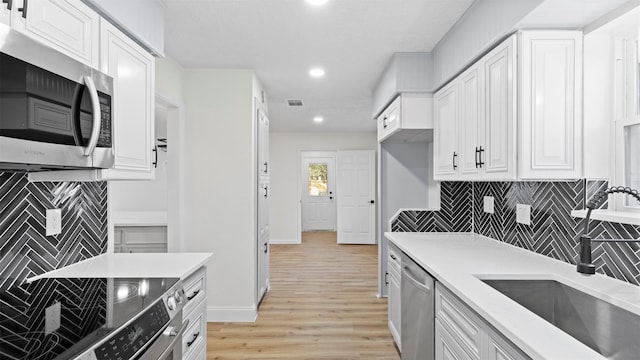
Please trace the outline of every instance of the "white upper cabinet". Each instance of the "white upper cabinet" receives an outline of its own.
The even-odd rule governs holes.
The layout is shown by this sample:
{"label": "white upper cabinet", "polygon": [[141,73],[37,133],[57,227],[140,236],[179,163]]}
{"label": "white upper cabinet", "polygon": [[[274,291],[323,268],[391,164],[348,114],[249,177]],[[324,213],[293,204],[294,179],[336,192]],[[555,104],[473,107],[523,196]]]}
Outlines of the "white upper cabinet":
{"label": "white upper cabinet", "polygon": [[436,94],[436,123],[434,136],[436,147],[434,154],[436,167],[435,174],[436,180],[514,180],[516,170],[515,161],[516,157],[514,144],[516,135],[515,118],[515,78],[514,74],[516,37],[514,34],[475,63]]}
{"label": "white upper cabinet", "polygon": [[521,154],[519,164],[520,177],[524,179],[561,179],[578,178],[582,176],[582,39],[582,31],[527,31],[520,33],[519,57],[520,61],[520,134],[519,138]]}
{"label": "white upper cabinet", "polygon": [[5,23],[9,21],[13,28],[77,60],[94,68],[99,68],[99,15],[84,4],[79,0],[13,0],[11,13],[7,13],[7,4],[2,3],[2,12],[1,17]]}
{"label": "white upper cabinet", "polygon": [[100,24],[101,28],[100,70],[114,78],[114,97],[113,104],[114,132],[115,170],[103,170],[103,180],[123,178],[124,179],[140,179],[153,178],[154,146],[154,83],[155,67],[154,58],[146,51],[107,21],[102,19]]}
{"label": "white upper cabinet", "polygon": [[485,56],[483,61],[484,75],[484,121],[483,132],[479,140],[478,159],[478,166],[483,172],[482,179],[516,179],[516,104],[517,92],[515,71],[516,63],[516,36],[511,36]]}
{"label": "white upper cabinet", "polygon": [[457,119],[459,110],[458,105],[458,82],[452,82],[436,94],[434,98],[434,174],[435,180],[442,180],[453,179],[459,174],[458,167],[458,138],[459,128]]}
{"label": "white upper cabinet", "polygon": [[257,106],[257,120],[258,118],[257,131],[258,137],[257,142],[258,174],[260,179],[268,180],[269,176],[269,120],[263,109]]}
{"label": "white upper cabinet", "polygon": [[471,175],[477,175],[479,172],[478,155],[483,143],[482,134],[484,115],[483,110],[481,81],[482,69],[476,64],[461,75],[458,85],[460,102],[459,111],[459,156],[460,174]]}
{"label": "white upper cabinet", "polygon": [[6,3],[0,3],[0,23],[7,24],[5,25],[10,25],[11,23],[11,11],[12,13],[13,8],[9,9],[10,5]]}
{"label": "white upper cabinet", "polygon": [[582,33],[578,31],[564,31],[525,31],[512,35],[468,68],[468,69],[435,94],[435,145],[434,156],[436,180],[504,180],[527,179],[569,179],[582,177],[581,136],[582,126],[581,105]]}
{"label": "white upper cabinet", "polygon": [[384,109],[377,119],[378,141],[382,142],[402,130],[421,130],[433,128],[433,95],[424,93],[402,93],[395,100]]}

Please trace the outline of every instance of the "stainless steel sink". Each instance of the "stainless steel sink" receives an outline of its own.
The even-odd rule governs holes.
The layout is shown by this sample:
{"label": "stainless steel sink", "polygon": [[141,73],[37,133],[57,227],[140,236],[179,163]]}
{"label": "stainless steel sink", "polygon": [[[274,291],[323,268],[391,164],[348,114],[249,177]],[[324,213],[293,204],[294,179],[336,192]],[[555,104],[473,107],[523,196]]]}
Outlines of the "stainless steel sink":
{"label": "stainless steel sink", "polygon": [[482,281],[518,303],[609,359],[640,359],[640,316],[614,305],[554,280],[536,280],[508,279],[493,280],[483,279]]}

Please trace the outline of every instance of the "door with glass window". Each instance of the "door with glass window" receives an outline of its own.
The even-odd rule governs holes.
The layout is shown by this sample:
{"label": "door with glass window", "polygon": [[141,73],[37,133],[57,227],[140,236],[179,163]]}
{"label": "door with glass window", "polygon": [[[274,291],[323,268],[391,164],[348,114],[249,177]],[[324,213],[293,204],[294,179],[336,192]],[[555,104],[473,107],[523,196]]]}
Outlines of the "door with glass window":
{"label": "door with glass window", "polygon": [[302,155],[302,209],[302,231],[311,231],[320,230],[335,231],[336,227],[336,208],[335,185],[335,152],[304,152]]}

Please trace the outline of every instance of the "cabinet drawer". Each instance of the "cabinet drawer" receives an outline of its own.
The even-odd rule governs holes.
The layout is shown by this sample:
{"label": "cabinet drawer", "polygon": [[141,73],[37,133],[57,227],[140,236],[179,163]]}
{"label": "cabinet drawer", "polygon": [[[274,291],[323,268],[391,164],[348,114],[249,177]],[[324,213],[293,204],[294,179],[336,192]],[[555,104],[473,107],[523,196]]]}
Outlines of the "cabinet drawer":
{"label": "cabinet drawer", "polygon": [[183,358],[189,358],[191,354],[199,348],[201,344],[206,342],[207,328],[207,324],[205,316],[206,312],[206,301],[202,301],[198,303],[196,308],[185,319],[189,319],[189,323],[187,329],[184,334],[182,340]]}
{"label": "cabinet drawer", "polygon": [[467,309],[465,305],[439,283],[437,284],[435,308],[436,314],[436,318],[450,331],[452,336],[457,339],[460,346],[474,358],[479,358],[481,353],[483,330],[482,332],[483,321]]}
{"label": "cabinet drawer", "polygon": [[389,247],[388,262],[389,272],[395,271],[396,274],[399,278],[401,271],[401,256],[399,251],[390,245]]}
{"label": "cabinet drawer", "polygon": [[203,342],[196,348],[195,348],[191,351],[185,356],[183,356],[183,360],[207,360],[206,357],[206,349],[205,342]]}
{"label": "cabinet drawer", "polygon": [[203,267],[198,270],[192,274],[183,282],[184,286],[185,295],[187,302],[184,307],[183,312],[185,315],[185,317],[190,315],[190,314],[198,303],[206,298],[206,268]]}

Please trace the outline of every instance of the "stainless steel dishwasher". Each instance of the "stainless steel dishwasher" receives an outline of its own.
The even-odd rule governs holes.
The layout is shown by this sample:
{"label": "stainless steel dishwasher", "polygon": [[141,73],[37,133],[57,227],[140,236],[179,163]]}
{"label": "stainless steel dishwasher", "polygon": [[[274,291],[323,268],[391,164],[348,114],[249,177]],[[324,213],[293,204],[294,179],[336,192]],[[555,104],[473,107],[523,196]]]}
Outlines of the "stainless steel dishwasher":
{"label": "stainless steel dishwasher", "polygon": [[431,360],[435,358],[435,311],[434,307],[435,297],[435,280],[423,269],[403,252],[402,257],[401,290],[401,360]]}

